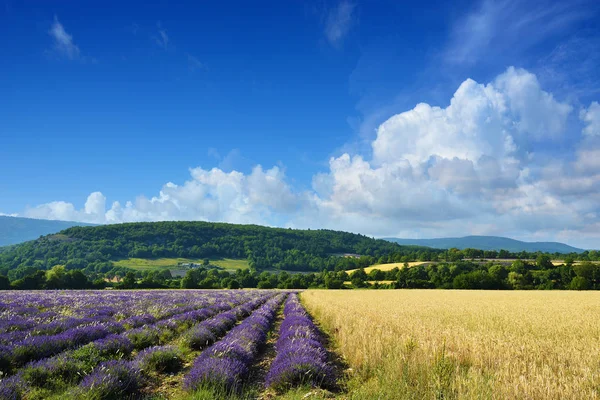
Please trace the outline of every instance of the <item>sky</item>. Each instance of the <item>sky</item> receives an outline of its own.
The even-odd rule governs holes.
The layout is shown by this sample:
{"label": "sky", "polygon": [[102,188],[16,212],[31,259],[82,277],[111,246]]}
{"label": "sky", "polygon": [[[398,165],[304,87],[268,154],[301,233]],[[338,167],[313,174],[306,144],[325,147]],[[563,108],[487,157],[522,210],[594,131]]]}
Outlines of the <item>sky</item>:
{"label": "sky", "polygon": [[81,2],[1,0],[0,15],[0,215],[101,223],[171,220],[204,220],[300,228],[345,230],[376,237],[425,238],[472,235],[501,235],[529,241],[555,240],[586,248],[600,248],[600,4],[596,1],[510,1],[404,2],[380,0],[188,2]]}

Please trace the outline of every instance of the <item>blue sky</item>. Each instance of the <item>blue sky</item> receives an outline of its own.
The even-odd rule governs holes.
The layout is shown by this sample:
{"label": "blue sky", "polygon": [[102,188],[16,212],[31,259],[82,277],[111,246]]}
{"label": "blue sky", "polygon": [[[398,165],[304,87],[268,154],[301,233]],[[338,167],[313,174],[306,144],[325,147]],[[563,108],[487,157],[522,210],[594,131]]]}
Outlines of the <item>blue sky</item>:
{"label": "blue sky", "polygon": [[193,219],[299,227],[344,229],[376,236],[429,237],[474,234],[500,234],[528,240],[559,240],[585,247],[595,247],[600,237],[600,54],[600,6],[592,1],[566,2],[473,1],[416,3],[383,1],[193,2],[183,5],[110,2],[79,4],[64,2],[20,2],[5,0],[0,10],[0,31],[3,54],[0,71],[0,213],[40,218],[76,220],[103,223],[144,220]]}

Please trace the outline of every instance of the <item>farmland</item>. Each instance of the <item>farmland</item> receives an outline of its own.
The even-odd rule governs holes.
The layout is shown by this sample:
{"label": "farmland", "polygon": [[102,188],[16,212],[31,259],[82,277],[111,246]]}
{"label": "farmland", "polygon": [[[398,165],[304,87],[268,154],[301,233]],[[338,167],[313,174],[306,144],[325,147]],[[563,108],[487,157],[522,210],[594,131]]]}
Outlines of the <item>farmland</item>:
{"label": "farmland", "polygon": [[600,295],[594,292],[506,291],[437,291],[415,290],[385,291],[330,291],[310,290],[302,293],[302,302],[326,331],[331,332],[335,348],[347,362],[349,374],[347,388],[353,399],[463,398],[542,399],[591,399],[600,397],[600,372],[597,367],[600,350]]}
{"label": "farmland", "polygon": [[600,297],[594,292],[518,291],[360,290],[308,290],[300,293],[271,290],[159,290],[151,291],[3,291],[0,306],[0,399],[203,399],[220,398],[243,399],[301,398],[378,399],[440,398],[559,399],[599,398],[600,382],[597,356],[600,352]]}
{"label": "farmland", "polygon": [[[181,265],[186,264],[195,264],[202,265],[205,259],[175,258],[158,258],[154,259],[144,258],[128,258],[113,262],[115,266],[129,268],[134,270],[143,271],[161,269],[165,269],[176,270],[181,269]],[[238,269],[245,269],[249,268],[248,260],[244,259],[218,258],[209,258],[210,265],[211,264],[226,270],[234,271]]]}
{"label": "farmland", "polygon": [[0,399],[108,399],[221,398],[225,397],[256,398],[264,392],[276,396],[300,385],[320,386],[331,389],[336,387],[337,374],[322,343],[321,334],[298,300],[297,293],[255,290],[251,291],[209,291],[49,292],[19,292],[3,293],[0,311]]}

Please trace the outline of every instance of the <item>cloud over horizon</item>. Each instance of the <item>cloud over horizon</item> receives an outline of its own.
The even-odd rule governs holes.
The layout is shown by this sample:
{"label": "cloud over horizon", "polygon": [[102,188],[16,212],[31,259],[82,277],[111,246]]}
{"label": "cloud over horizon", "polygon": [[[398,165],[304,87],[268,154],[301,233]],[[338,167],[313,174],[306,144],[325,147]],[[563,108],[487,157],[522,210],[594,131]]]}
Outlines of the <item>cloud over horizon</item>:
{"label": "cloud over horizon", "polygon": [[[313,176],[311,189],[298,190],[289,181],[281,167],[264,168],[257,164],[248,175],[234,170],[227,172],[219,168],[205,169],[199,167],[190,169],[190,179],[182,184],[166,183],[154,197],[141,196],[123,203],[114,200],[108,208],[105,194],[98,192],[91,193],[82,209],[68,202],[56,201],[25,209],[21,216],[100,223],[170,220],[204,220],[303,228],[333,228],[377,236],[433,237],[475,234],[496,234],[531,240],[553,240],[570,242],[583,247],[591,247],[600,237],[600,118],[600,107],[597,102],[576,111],[575,106],[543,89],[535,75],[526,70],[511,67],[485,85],[468,78],[458,87],[446,108],[422,103],[390,117],[378,127],[376,137],[371,141],[372,156],[349,152],[330,158],[328,169]],[[574,143],[569,147],[564,145],[566,136]]]}

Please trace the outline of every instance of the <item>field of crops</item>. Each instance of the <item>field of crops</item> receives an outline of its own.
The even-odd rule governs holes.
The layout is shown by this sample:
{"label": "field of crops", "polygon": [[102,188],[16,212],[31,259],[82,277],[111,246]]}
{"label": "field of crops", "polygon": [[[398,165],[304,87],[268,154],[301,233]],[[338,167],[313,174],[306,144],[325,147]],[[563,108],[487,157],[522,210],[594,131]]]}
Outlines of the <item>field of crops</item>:
{"label": "field of crops", "polygon": [[309,290],[299,293],[273,290],[160,290],[152,291],[0,291],[0,399],[182,399],[287,399],[322,398],[357,399],[590,399],[600,398],[600,295],[596,292],[519,291],[355,290]]}
{"label": "field of crops", "polygon": [[[129,258],[113,262],[115,266],[125,267],[140,271],[162,269],[164,268],[177,270],[181,264],[188,264],[192,263],[199,264],[203,263],[204,259],[176,258],[156,258],[152,259],[140,258]],[[224,269],[234,271],[238,269],[246,269],[250,267],[247,259],[215,258],[217,259],[209,259],[210,263]]]}
{"label": "field of crops", "polygon": [[0,298],[0,399],[118,399],[255,398],[263,396],[285,396],[288,391],[303,385],[336,390],[337,373],[323,345],[322,335],[299,302],[297,294],[278,291],[259,291],[187,290],[183,291],[73,291],[69,292],[43,291],[2,292]]}
{"label": "field of crops", "polygon": [[518,291],[402,290],[387,291],[308,290],[301,294],[302,303],[327,332],[331,332],[336,350],[346,360],[348,375],[346,389],[351,399],[598,399],[600,395],[600,292]]}

